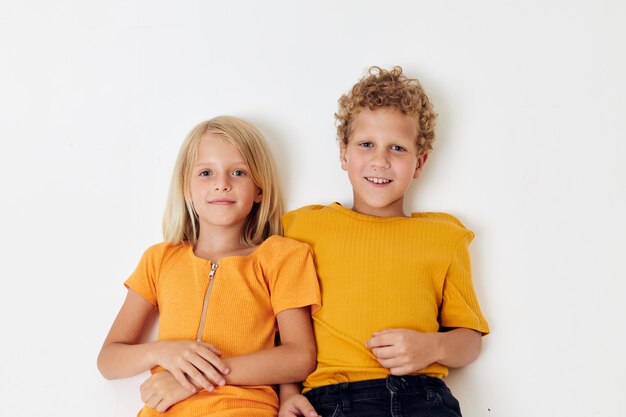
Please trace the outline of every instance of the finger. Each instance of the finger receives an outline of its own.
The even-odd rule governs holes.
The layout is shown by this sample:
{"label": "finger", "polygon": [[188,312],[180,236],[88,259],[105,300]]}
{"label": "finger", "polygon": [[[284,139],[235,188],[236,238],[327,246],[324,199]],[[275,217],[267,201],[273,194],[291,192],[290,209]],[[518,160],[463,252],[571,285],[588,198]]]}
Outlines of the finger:
{"label": "finger", "polygon": [[147,381],[144,381],[140,386],[140,393],[141,401],[145,403],[146,401],[149,397],[147,394],[148,390],[147,383]]}
{"label": "finger", "polygon": [[202,372],[191,363],[187,363],[182,369],[185,374],[193,381],[194,381],[208,391],[213,391],[213,385],[205,376]]}
{"label": "finger", "polygon": [[308,414],[305,412],[299,409],[298,409],[295,405],[287,409],[284,409],[280,411],[278,417],[319,417],[317,413],[313,414]]}
{"label": "finger", "polygon": [[390,358],[388,359],[378,359],[379,364],[383,367],[388,369],[401,367],[405,365],[404,362],[397,358]]}
{"label": "finger", "polygon": [[302,416],[313,417],[318,417],[319,415],[311,404],[306,397],[302,396],[304,397],[299,398],[295,404],[294,404]]}
{"label": "finger", "polygon": [[380,334],[371,338],[367,340],[365,345],[370,350],[377,347],[389,346],[393,344],[394,337],[389,333],[383,333],[385,334]]}
{"label": "finger", "polygon": [[145,402],[146,406],[150,408],[155,408],[158,404],[160,402],[160,398],[158,396],[154,395],[153,395],[146,401]]}
{"label": "finger", "polygon": [[212,351],[212,352],[218,356],[222,356],[222,352],[218,350],[215,346],[209,343],[201,342],[200,342],[202,346],[206,347],[207,348]]}
{"label": "finger", "polygon": [[161,413],[165,412],[169,408],[171,404],[167,402],[164,400],[163,400],[155,407],[156,411]]}
{"label": "finger", "polygon": [[386,347],[381,347],[373,348],[371,352],[375,355],[378,360],[387,359],[393,358],[394,357],[398,355],[394,346],[384,346]]}
{"label": "finger", "polygon": [[211,384],[222,386],[225,384],[225,380],[222,375],[212,366],[203,359],[199,357],[192,361],[193,366],[202,374],[204,378],[208,380]]}
{"label": "finger", "polygon": [[174,371],[170,371],[171,373],[182,386],[189,391],[193,393],[197,391],[195,386],[189,382],[184,373],[180,370],[176,370]]}
{"label": "finger", "polygon": [[225,381],[222,374],[214,368],[215,367],[202,356],[197,356],[191,359],[191,363],[197,370],[203,374],[203,377],[207,378],[212,384],[217,385],[224,385]]}
{"label": "finger", "polygon": [[228,367],[224,363],[215,353],[208,349],[205,349],[198,352],[201,357],[209,363],[216,369],[223,374],[227,374],[229,371]]}
{"label": "finger", "polygon": [[399,376],[403,376],[408,374],[413,371],[407,366],[400,366],[398,367],[393,367],[389,368],[390,371],[392,375]]}
{"label": "finger", "polygon": [[148,385],[144,382],[140,387],[141,401],[145,403],[149,400],[149,398],[153,396],[154,394],[153,392]]}

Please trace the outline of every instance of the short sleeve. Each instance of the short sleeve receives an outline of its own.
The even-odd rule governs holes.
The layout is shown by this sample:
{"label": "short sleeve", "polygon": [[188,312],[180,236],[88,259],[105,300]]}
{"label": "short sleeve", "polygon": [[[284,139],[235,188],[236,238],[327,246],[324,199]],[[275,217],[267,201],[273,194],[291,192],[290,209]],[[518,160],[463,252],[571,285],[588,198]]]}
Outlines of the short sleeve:
{"label": "short sleeve", "polygon": [[443,299],[439,318],[441,327],[453,328],[462,327],[476,330],[480,332],[484,335],[489,333],[489,329],[488,324],[482,314],[480,308],[472,283],[471,266],[468,248],[469,244],[474,237],[473,233],[468,231],[458,243],[455,248],[450,265],[447,271],[443,287]]}
{"label": "short sleeve", "polygon": [[297,211],[296,210],[285,213],[282,218],[283,228],[286,237],[288,235],[288,231],[292,225],[293,221],[297,215]]}
{"label": "short sleeve", "polygon": [[284,233],[285,236],[288,237],[293,234],[293,227],[294,223],[299,224],[302,220],[307,218],[307,214],[323,209],[326,206],[318,205],[308,205],[286,213],[282,217],[282,221]]}
{"label": "short sleeve", "polygon": [[275,250],[268,276],[272,308],[275,315],[282,311],[287,309],[311,306],[312,313],[318,310],[321,306],[321,301],[319,285],[314,263],[312,251],[308,245],[288,238],[276,238],[283,242]]}
{"label": "short sleeve", "polygon": [[163,255],[164,245],[153,245],[145,251],[136,269],[124,283],[126,287],[136,292],[152,305],[157,306],[157,287],[158,273]]}

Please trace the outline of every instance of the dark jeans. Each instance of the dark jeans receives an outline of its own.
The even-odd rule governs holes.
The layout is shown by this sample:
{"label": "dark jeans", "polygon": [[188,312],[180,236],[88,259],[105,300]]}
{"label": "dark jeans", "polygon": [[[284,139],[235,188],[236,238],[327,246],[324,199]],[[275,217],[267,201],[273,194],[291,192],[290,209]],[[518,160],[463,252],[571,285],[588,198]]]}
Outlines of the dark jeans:
{"label": "dark jeans", "polygon": [[379,417],[383,416],[402,417],[460,417],[461,413],[458,402],[441,379],[423,375],[398,377],[389,375],[386,379],[378,379],[347,383],[343,383],[315,388],[305,394],[318,413],[323,417],[336,417],[340,416],[357,417]]}

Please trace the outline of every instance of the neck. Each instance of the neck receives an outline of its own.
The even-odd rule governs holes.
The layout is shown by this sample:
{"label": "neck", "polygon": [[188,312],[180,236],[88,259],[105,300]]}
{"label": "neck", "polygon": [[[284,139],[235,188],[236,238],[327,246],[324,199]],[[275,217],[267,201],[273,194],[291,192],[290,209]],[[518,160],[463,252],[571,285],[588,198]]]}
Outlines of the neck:
{"label": "neck", "polygon": [[399,199],[391,204],[384,207],[373,207],[365,204],[355,197],[353,206],[352,210],[358,213],[367,215],[372,216],[385,218],[386,217],[407,217],[403,209],[403,199]]}
{"label": "neck", "polygon": [[194,254],[199,257],[215,261],[227,256],[240,255],[246,252],[249,248],[241,243],[242,227],[229,227],[210,225],[200,225],[200,231],[198,240],[194,249]]}

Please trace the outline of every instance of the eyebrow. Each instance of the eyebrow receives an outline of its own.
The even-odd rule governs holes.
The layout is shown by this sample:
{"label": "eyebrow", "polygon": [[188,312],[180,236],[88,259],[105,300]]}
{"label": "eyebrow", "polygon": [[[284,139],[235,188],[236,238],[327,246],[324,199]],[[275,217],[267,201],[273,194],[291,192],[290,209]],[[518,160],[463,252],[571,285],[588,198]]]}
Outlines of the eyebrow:
{"label": "eyebrow", "polygon": [[[245,167],[249,169],[248,165],[242,160],[238,161],[228,165],[238,167]],[[193,167],[195,168],[205,166],[210,166],[214,164],[211,162],[197,162]]]}

